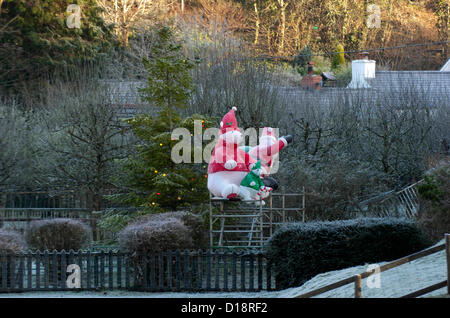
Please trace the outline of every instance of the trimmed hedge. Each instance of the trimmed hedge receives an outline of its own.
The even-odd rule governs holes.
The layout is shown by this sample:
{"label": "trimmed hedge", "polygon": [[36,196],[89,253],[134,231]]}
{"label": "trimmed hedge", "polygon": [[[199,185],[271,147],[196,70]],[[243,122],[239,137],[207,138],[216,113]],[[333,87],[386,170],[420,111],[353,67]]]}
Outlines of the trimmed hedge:
{"label": "trimmed hedge", "polygon": [[[5,256],[2,254],[17,254],[25,250],[27,246],[21,234],[13,230],[0,229],[0,284],[5,280],[4,273],[6,273],[6,286],[9,287],[11,283],[10,279],[11,279],[11,263],[6,260],[2,258]],[[4,264],[5,260],[6,261],[6,267]]]}
{"label": "trimmed hedge", "polygon": [[175,218],[167,218],[167,219],[156,221],[151,220],[141,221],[131,224],[119,233],[118,237],[120,246],[122,250],[130,252],[134,255],[141,254],[144,252],[157,251],[162,251],[193,248],[193,242],[188,228],[179,220]]}
{"label": "trimmed hedge", "polygon": [[206,248],[208,244],[208,232],[205,226],[203,219],[198,215],[189,212],[183,211],[177,211],[173,212],[167,212],[155,214],[147,215],[141,218],[136,222],[141,223],[145,223],[149,221],[153,221],[158,222],[163,221],[174,218],[180,221],[184,225],[188,228],[191,237],[193,242],[193,247],[197,249]]}
{"label": "trimmed hedge", "polygon": [[[137,284],[143,284],[145,276],[143,273],[147,270],[147,274],[151,272],[152,252],[163,252],[169,250],[176,250],[191,249],[194,245],[189,228],[178,218],[166,216],[160,219],[156,216],[153,221],[151,217],[145,217],[129,225],[123,230],[119,234],[118,238],[121,250],[131,253],[131,259],[137,271],[136,274]],[[153,259],[155,268],[159,268],[159,259]],[[155,277],[155,278],[159,284],[159,278]],[[147,256],[145,259],[144,254],[145,252]],[[149,274],[146,279],[150,279]]]}
{"label": "trimmed hedge", "polygon": [[12,230],[0,229],[0,254],[5,253],[9,254],[12,253],[19,253],[24,250],[27,246],[21,234],[17,232]]}
{"label": "trimmed hedge", "polygon": [[26,242],[32,247],[42,251],[47,250],[51,251],[55,250],[59,251],[64,250],[68,251],[72,249],[77,250],[81,249],[87,246],[91,239],[91,230],[89,226],[78,220],[67,218],[58,218],[54,219],[48,219],[32,221],[25,234]]}
{"label": "trimmed hedge", "polygon": [[299,286],[318,274],[326,272],[364,264],[393,260],[429,247],[431,243],[423,234],[413,221],[401,219],[360,218],[362,219],[326,222],[296,223],[283,226],[275,233],[268,243],[266,252],[270,263],[274,269],[277,287],[282,289]]}

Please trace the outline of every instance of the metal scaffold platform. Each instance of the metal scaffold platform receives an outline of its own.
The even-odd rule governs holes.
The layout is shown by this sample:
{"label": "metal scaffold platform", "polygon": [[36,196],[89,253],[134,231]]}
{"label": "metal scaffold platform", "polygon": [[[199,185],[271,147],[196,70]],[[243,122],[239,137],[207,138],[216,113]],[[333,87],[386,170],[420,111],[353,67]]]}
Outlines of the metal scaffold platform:
{"label": "metal scaffold platform", "polygon": [[301,193],[272,193],[264,200],[266,205],[252,201],[246,201],[238,199],[227,199],[210,197],[209,221],[210,243],[210,248],[239,248],[243,249],[252,248],[262,248],[267,240],[271,237],[278,226],[288,222],[305,222],[305,191],[304,187]]}

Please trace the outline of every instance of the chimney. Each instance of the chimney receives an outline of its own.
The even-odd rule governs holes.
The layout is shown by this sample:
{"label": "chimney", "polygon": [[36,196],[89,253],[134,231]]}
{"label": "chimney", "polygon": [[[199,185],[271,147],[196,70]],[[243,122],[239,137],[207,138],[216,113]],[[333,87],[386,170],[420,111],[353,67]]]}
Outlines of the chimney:
{"label": "chimney", "polygon": [[310,75],[310,77],[313,73],[313,67],[314,63],[315,62],[311,61],[309,62],[308,63],[308,75]]}
{"label": "chimney", "polygon": [[371,87],[367,81],[369,79],[375,79],[376,61],[368,59],[368,52],[361,52],[360,54],[361,58],[357,60],[352,61],[352,79],[350,83],[346,88],[369,88]]}
{"label": "chimney", "polygon": [[322,78],[321,76],[313,75],[313,68],[314,62],[310,61],[309,63],[308,61],[307,69],[308,75],[302,77],[302,87],[303,87],[307,89],[312,89],[317,90],[321,89],[322,85]]}

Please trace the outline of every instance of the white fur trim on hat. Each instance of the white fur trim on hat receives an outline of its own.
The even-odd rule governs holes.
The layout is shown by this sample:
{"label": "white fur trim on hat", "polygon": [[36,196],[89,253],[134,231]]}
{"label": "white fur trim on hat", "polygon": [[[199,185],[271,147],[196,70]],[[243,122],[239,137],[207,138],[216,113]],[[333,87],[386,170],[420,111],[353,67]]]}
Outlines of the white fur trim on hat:
{"label": "white fur trim on hat", "polygon": [[237,108],[236,107],[232,107],[232,110],[237,111]]}

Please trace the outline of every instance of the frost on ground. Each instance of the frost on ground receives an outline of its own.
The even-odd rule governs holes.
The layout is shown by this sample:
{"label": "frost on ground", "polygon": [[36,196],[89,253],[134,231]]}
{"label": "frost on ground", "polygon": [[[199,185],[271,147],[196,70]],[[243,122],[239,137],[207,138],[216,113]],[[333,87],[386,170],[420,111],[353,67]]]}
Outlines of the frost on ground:
{"label": "frost on ground", "polygon": [[[400,297],[421,289],[446,280],[447,276],[447,270],[445,250],[438,252],[380,273],[380,288],[369,288],[365,278],[362,283],[362,297],[369,298],[393,298]],[[319,274],[300,287],[287,289],[279,292],[277,297],[293,297],[352,276],[363,272],[367,270],[369,264],[362,266],[357,266],[345,269]],[[344,286],[317,296],[318,297],[330,297],[335,298],[350,297],[354,297],[354,284],[349,284]],[[426,297],[437,295],[441,295],[445,293],[445,288],[423,295]],[[382,262],[377,264],[381,266],[389,262]],[[444,244],[443,240],[435,245]]]}
{"label": "frost on ground", "polygon": [[[338,281],[363,272],[367,270],[369,264],[320,274],[307,282],[302,286],[274,292],[234,293],[176,293],[172,292],[160,293],[131,292],[123,291],[91,292],[87,291],[77,292],[34,292],[7,294],[0,294],[0,297],[51,298],[101,298],[105,297],[128,298],[290,298]],[[445,251],[444,250],[380,273],[380,288],[368,288],[367,279],[363,279],[362,292],[362,297],[369,298],[397,298],[447,279],[447,269]],[[317,296],[318,297],[341,298],[349,298],[354,297],[354,284],[349,284],[339,288]],[[427,297],[445,294],[447,290],[443,288],[422,296]],[[377,265],[383,265],[388,262],[382,262]],[[437,244],[444,244],[444,239]]]}

